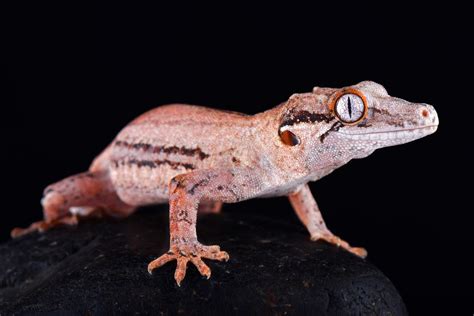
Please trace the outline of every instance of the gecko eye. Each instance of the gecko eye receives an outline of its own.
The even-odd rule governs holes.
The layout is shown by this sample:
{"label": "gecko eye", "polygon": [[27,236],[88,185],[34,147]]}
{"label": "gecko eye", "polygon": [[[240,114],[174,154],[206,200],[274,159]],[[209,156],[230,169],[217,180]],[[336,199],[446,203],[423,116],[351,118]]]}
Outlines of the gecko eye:
{"label": "gecko eye", "polygon": [[339,120],[346,124],[355,124],[359,122],[364,118],[367,111],[366,103],[362,96],[354,93],[347,93],[342,95],[336,99],[334,107],[334,111]]}

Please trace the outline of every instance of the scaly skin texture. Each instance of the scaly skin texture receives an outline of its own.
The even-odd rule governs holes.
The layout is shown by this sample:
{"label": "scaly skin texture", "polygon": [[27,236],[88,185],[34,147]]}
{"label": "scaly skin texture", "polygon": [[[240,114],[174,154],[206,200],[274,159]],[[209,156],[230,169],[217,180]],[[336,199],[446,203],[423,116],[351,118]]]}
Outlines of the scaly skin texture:
{"label": "scaly skin texture", "polygon": [[378,148],[407,143],[435,132],[438,125],[438,117],[433,107],[426,104],[411,103],[388,95],[384,87],[368,80],[353,86],[340,89],[315,87],[312,93],[295,94],[279,106],[253,116],[196,106],[176,104],[159,107],[140,116],[124,128],[107,148],[93,162],[88,172],[72,176],[47,187],[42,201],[45,220],[33,224],[25,229],[15,228],[11,234],[15,237],[34,231],[43,231],[61,224],[74,225],[80,216],[85,217],[100,213],[117,217],[129,216],[139,206],[170,202],[170,251],[148,264],[149,272],[172,260],[177,260],[175,279],[179,285],[185,276],[187,263],[191,261],[203,276],[210,277],[211,270],[201,259],[227,260],[229,256],[217,246],[205,246],[198,241],[196,230],[197,212],[219,212],[223,203],[232,203],[257,197],[288,196],[295,211],[310,233],[312,240],[323,240],[341,247],[361,257],[367,256],[363,248],[352,247],[345,241],[330,232],[307,185],[308,181],[316,181],[353,159],[366,157]]}

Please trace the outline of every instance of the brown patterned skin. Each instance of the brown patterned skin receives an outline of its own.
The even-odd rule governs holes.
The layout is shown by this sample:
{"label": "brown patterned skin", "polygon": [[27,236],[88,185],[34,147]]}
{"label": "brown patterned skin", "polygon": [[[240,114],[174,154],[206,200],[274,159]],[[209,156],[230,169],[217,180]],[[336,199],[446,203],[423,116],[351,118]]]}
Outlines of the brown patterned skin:
{"label": "brown patterned skin", "polygon": [[[312,240],[323,240],[341,247],[361,257],[367,256],[363,248],[351,247],[348,243],[331,233],[325,224],[307,183],[319,179],[353,159],[366,157],[376,149],[405,143],[433,133],[438,127],[437,113],[431,105],[412,103],[389,96],[382,86],[373,82],[365,81],[353,86],[340,89],[315,87],[312,93],[295,94],[279,106],[253,116],[196,106],[175,104],[159,107],[140,116],[124,128],[110,145],[93,162],[88,172],[72,176],[47,187],[42,202],[45,219],[25,229],[15,228],[11,234],[15,237],[34,231],[42,231],[61,224],[75,225],[79,216],[89,216],[98,212],[115,217],[127,217],[139,206],[170,202],[170,251],[148,264],[149,272],[172,260],[177,260],[175,278],[178,284],[184,279],[188,261],[192,262],[203,276],[210,277],[211,270],[201,259],[227,260],[229,256],[217,246],[204,246],[197,239],[196,228],[197,212],[219,212],[223,203],[231,203],[258,197],[287,196],[298,216],[310,233]],[[343,121],[344,114],[339,113],[335,102],[349,93],[359,95],[366,107],[358,121],[350,123]],[[358,99],[353,99],[346,109],[350,119],[357,109],[354,104]]]}

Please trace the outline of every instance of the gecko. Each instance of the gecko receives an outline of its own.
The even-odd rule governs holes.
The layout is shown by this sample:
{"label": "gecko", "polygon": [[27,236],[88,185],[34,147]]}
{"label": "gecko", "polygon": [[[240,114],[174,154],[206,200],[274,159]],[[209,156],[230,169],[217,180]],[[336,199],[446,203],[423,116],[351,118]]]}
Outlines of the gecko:
{"label": "gecko", "polygon": [[148,272],[176,259],[175,280],[179,286],[185,276],[188,263],[192,263],[203,276],[210,278],[211,270],[203,259],[227,261],[230,256],[217,245],[204,245],[198,241],[196,226],[198,213],[219,213],[224,203],[233,203],[254,198],[287,196],[297,216],[306,227],[313,241],[321,240],[342,248],[362,258],[368,254],[364,248],[354,247],[330,231],[326,225],[307,182],[316,181],[352,160],[366,157],[379,148],[403,144],[434,133],[439,125],[438,116],[433,106],[423,103],[413,103],[389,95],[383,86],[371,81],[364,81],[355,85],[341,88],[315,87],[311,92],[294,94],[278,106],[263,112],[251,115],[193,105],[175,104],[160,106],[141,115],[122,129],[108,147],[94,159],[88,171],[68,177],[45,188],[42,200],[43,220],[32,223],[29,227],[12,229],[11,236],[16,237],[36,231],[42,232],[60,225],[75,225],[82,219],[101,213],[107,216],[122,218],[129,216],[139,207],[152,204],[169,203],[169,250],[148,264]]}

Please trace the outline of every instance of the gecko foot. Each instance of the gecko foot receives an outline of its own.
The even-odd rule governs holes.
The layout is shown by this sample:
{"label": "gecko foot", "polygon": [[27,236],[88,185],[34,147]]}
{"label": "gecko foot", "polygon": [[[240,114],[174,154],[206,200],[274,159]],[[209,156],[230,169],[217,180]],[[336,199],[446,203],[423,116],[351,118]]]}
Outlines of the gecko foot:
{"label": "gecko foot", "polygon": [[14,228],[11,232],[11,238],[15,238],[34,232],[43,232],[52,228],[59,226],[69,225],[70,226],[77,225],[78,221],[78,217],[75,215],[66,216],[61,218],[49,221],[44,221],[46,220],[39,221],[32,223],[29,227],[25,228]]}
{"label": "gecko foot", "polygon": [[339,247],[341,247],[354,254],[362,258],[364,258],[368,255],[366,249],[359,247],[351,247],[348,242],[345,241],[341,239],[341,238],[330,233],[326,233],[324,234],[314,234],[310,237],[312,241],[323,240],[331,244],[333,244]]}
{"label": "gecko foot", "polygon": [[201,275],[205,276],[209,279],[211,274],[211,270],[202,260],[202,258],[223,261],[223,260],[227,261],[229,257],[228,253],[220,250],[220,247],[215,245],[211,246],[207,246],[203,245],[198,242],[193,242],[191,243],[181,244],[172,246],[169,251],[158,258],[149,263],[148,268],[148,272],[151,274],[153,270],[173,260],[177,260],[177,265],[174,277],[179,287],[185,276],[188,262],[191,261],[197,268]]}

